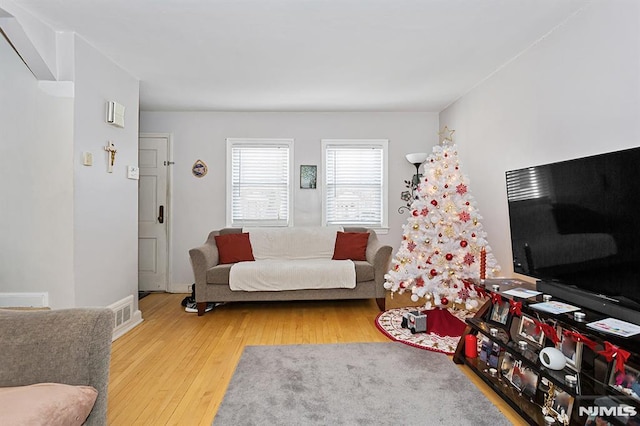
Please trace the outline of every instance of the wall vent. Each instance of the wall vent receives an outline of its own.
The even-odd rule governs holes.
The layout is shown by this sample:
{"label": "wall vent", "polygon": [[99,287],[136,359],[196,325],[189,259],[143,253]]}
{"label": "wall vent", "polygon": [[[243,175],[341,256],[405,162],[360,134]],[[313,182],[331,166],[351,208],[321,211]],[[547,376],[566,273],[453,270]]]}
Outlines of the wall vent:
{"label": "wall vent", "polygon": [[133,324],[131,324],[132,320],[133,306],[134,299],[133,298],[133,294],[107,307],[113,310],[115,314],[114,331],[114,335],[122,335],[121,330],[132,328]]}

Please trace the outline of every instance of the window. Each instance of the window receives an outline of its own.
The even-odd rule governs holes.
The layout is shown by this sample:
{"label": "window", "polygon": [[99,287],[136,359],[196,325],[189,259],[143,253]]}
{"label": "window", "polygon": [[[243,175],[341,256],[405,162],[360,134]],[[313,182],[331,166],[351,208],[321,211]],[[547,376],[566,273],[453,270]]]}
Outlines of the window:
{"label": "window", "polygon": [[227,226],[239,227],[246,226],[289,226],[291,222],[292,167],[293,149],[293,140],[287,139],[227,139]]}
{"label": "window", "polygon": [[388,140],[322,140],[324,181],[323,190],[324,200],[323,223],[327,225],[333,224],[387,228],[387,162]]}

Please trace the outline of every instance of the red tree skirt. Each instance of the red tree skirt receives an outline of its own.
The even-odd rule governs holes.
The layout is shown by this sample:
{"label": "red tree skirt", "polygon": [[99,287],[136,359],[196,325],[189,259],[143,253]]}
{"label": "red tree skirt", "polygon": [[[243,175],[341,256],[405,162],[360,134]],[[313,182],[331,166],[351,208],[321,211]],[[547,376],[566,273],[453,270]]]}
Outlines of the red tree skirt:
{"label": "red tree skirt", "polygon": [[[410,308],[393,309],[380,313],[377,317],[375,322],[378,329],[390,339],[419,348],[449,354],[454,353],[461,335],[465,328],[464,320],[475,314],[465,310],[458,310],[451,312],[446,309],[435,309],[424,311],[419,308]],[[410,330],[401,327],[403,313],[418,310],[425,312],[427,316],[427,332],[412,334]]]}

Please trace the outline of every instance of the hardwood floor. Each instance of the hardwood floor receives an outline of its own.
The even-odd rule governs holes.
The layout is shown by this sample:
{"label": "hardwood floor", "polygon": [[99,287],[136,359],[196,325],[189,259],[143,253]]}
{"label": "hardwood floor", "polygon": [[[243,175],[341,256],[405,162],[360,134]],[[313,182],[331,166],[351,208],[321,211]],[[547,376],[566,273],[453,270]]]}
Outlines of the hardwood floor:
{"label": "hardwood floor", "polygon": [[[350,301],[261,303],[239,303],[224,305],[201,317],[185,312],[180,303],[185,294],[152,294],[139,301],[145,322],[113,343],[110,375],[108,420],[110,425],[210,425],[245,346],[250,345],[307,344],[361,342],[385,342],[390,341],[375,328],[374,319],[379,311],[374,300]],[[505,414],[515,424],[524,424],[519,416],[477,378],[468,372],[470,378]]]}

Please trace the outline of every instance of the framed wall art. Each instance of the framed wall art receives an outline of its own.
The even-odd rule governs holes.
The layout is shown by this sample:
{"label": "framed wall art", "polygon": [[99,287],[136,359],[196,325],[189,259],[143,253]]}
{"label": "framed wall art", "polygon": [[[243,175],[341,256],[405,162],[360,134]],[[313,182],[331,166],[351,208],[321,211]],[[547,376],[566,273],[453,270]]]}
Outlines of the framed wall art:
{"label": "framed wall art", "polygon": [[317,185],[317,165],[300,165],[300,189],[316,189]]}
{"label": "framed wall art", "polygon": [[199,159],[193,164],[192,169],[192,173],[195,177],[200,178],[201,178],[207,175],[208,169],[207,165],[201,160]]}

